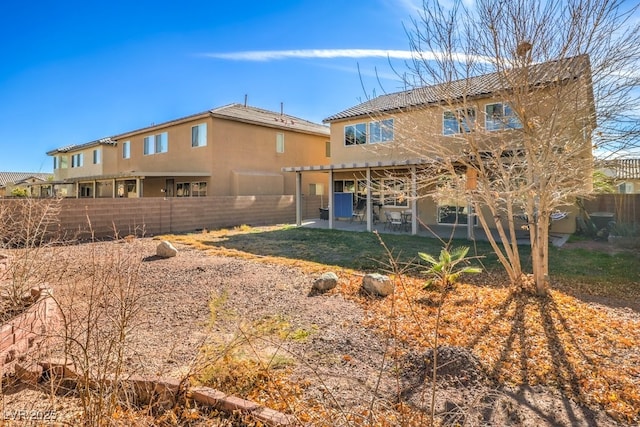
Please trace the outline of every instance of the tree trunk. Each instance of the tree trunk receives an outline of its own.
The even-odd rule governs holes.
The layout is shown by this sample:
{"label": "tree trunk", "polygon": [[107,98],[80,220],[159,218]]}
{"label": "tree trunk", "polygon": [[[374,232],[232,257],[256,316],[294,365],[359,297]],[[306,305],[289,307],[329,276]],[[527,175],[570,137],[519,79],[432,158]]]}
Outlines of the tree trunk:
{"label": "tree trunk", "polygon": [[534,278],[536,294],[540,296],[546,296],[549,289],[548,272],[549,250],[549,219],[547,215],[541,215],[534,223],[531,227],[530,234],[532,254],[532,258],[533,278]]}

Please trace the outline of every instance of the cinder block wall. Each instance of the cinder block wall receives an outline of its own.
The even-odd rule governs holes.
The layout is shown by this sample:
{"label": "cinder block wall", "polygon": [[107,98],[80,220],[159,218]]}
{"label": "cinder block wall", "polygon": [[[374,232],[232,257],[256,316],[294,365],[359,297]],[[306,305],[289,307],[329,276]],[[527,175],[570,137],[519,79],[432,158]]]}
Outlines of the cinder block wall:
{"label": "cinder block wall", "polygon": [[[92,234],[96,238],[133,235],[150,235],[186,232],[205,228],[212,229],[237,226],[245,224],[253,226],[288,223],[295,223],[295,197],[290,195],[283,196],[235,196],[191,198],[89,199],[63,199],[60,217],[60,231],[68,238],[88,239]],[[303,219],[317,218],[321,202],[319,196],[304,196],[302,202]]]}

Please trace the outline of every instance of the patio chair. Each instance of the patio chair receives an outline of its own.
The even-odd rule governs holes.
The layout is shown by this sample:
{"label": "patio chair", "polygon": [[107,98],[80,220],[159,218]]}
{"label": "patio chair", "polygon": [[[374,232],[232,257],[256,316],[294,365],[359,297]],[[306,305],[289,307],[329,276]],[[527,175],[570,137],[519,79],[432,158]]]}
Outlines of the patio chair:
{"label": "patio chair", "polygon": [[366,208],[366,199],[359,199],[359,200],[352,214],[351,219],[351,223],[354,219],[358,219],[361,223],[363,222],[365,218]]}
{"label": "patio chair", "polygon": [[385,229],[393,230],[396,229],[400,230],[403,226],[402,216],[400,212],[394,211],[389,212],[385,212],[386,220],[385,225]]}

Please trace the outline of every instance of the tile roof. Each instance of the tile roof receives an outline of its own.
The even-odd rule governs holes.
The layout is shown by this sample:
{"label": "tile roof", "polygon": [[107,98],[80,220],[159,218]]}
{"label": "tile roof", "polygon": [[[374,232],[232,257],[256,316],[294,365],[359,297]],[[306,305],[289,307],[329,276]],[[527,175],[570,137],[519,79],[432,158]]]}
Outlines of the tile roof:
{"label": "tile roof", "polygon": [[0,172],[0,187],[4,187],[10,183],[16,183],[27,179],[32,177],[40,179],[45,181],[51,177],[53,177],[53,174],[49,173],[18,172]]}
{"label": "tile roof", "polygon": [[615,179],[640,179],[640,158],[631,158],[627,159],[617,159],[610,162],[608,166],[613,171]]}
{"label": "tile roof", "polygon": [[212,109],[210,113],[215,117],[228,119],[286,129],[300,132],[329,135],[329,128],[327,126],[302,119],[287,114],[275,112],[236,103]]}
{"label": "tile roof", "polygon": [[234,103],[197,113],[161,123],[130,131],[110,137],[115,140],[118,140],[128,136],[163,128],[182,122],[191,120],[209,115],[225,119],[250,123],[285,129],[307,133],[329,135],[329,127],[325,125],[312,122],[292,116],[245,105]]}
{"label": "tile roof", "polygon": [[[509,88],[505,87],[501,72],[492,73],[436,85],[420,87],[409,90],[382,95],[352,107],[326,118],[323,122],[328,123],[339,120],[412,107],[436,104],[453,99],[460,99],[464,96],[471,97],[486,96]],[[554,82],[574,79],[582,75],[590,73],[590,64],[587,54],[533,65],[528,68],[529,78],[534,86],[540,86]],[[515,73],[522,72],[522,69],[514,69],[509,72]]]}
{"label": "tile roof", "polygon": [[57,153],[64,153],[89,148],[93,146],[104,145],[116,145],[116,141],[111,139],[111,137],[101,138],[101,139],[81,144],[72,144],[67,146],[52,150],[46,153],[48,155],[53,155]]}

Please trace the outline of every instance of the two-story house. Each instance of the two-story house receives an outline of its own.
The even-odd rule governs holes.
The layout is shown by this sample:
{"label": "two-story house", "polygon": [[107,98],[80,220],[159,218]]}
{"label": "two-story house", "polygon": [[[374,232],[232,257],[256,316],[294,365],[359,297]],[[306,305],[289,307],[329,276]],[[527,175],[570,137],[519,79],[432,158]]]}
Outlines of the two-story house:
{"label": "two-story house", "polygon": [[[87,143],[60,148],[46,153],[54,158],[54,187],[59,195],[70,197],[189,197],[293,194],[296,185],[294,177],[281,171],[284,165],[304,163],[327,163],[328,127],[279,112],[269,111],[241,104],[231,104],[200,113],[116,135]],[[324,174],[306,175],[301,185],[315,192],[324,185]]]}
{"label": "two-story house", "polygon": [[[438,173],[429,168],[436,162],[436,155],[446,155],[452,158],[469,156],[468,146],[469,138],[483,138],[487,153],[498,152],[492,145],[495,141],[507,145],[502,154],[513,155],[518,152],[522,126],[509,101],[510,90],[497,72],[452,82],[382,95],[332,115],[324,120],[331,128],[331,165],[290,166],[283,170],[303,176],[307,173],[322,171],[328,174],[330,207],[328,227],[333,228],[335,219],[351,218],[355,207],[366,205],[367,230],[371,231],[375,219],[384,220],[383,214],[396,211],[410,219],[409,224],[412,233],[417,233],[420,223],[441,228],[450,225],[463,225],[471,235],[478,223],[464,195],[451,194],[437,201],[424,195],[433,192],[433,188],[424,188],[424,175]],[[534,65],[526,70],[533,96],[540,96],[540,103],[533,99],[534,108],[539,108],[543,116],[550,108],[541,94],[553,90],[553,85],[578,85],[576,108],[586,110],[578,112],[580,117],[594,117],[588,57],[584,56]],[[579,123],[586,131],[578,137],[577,163],[584,166],[585,186],[591,170],[591,143],[589,130],[595,125]],[[571,234],[575,229],[575,220],[569,215],[560,215],[563,219],[553,223],[554,231]],[[461,162],[461,172],[469,185],[474,185],[477,176]],[[572,118],[566,118],[567,135],[577,125]],[[562,145],[564,131],[555,136]]]}

